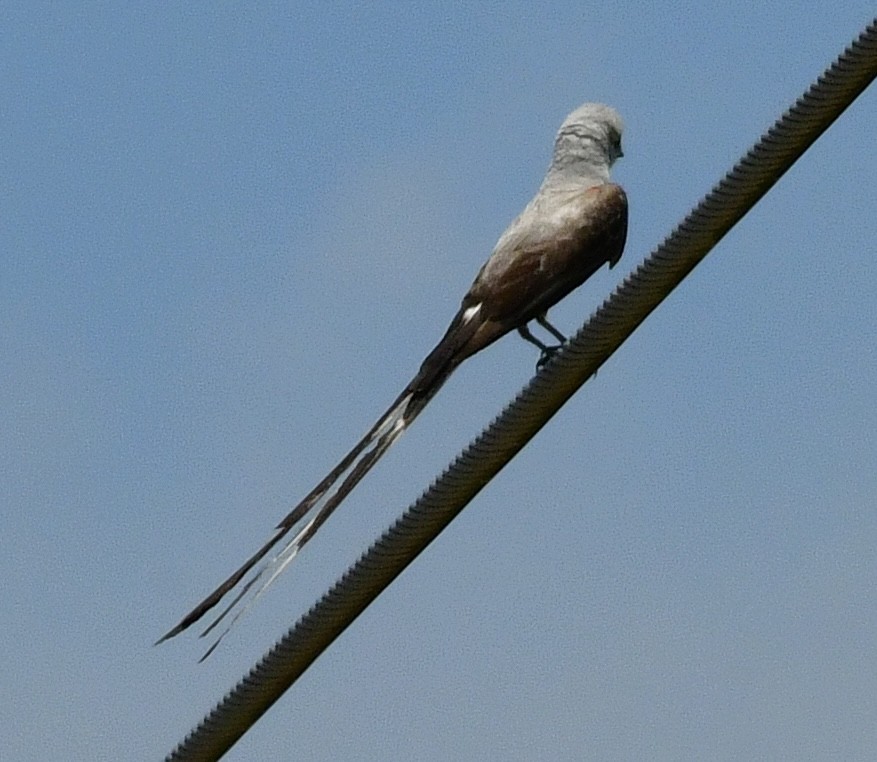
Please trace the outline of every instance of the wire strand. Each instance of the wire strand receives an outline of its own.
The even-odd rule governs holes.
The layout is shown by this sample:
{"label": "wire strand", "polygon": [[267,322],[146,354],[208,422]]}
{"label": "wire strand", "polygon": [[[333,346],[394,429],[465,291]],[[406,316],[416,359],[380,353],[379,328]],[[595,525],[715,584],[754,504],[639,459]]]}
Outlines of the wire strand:
{"label": "wire strand", "polygon": [[877,18],[762,137],[651,254],[622,283],[571,340],[408,509],[308,611],[165,759],[170,761],[218,760],[388,585],[421,553],[467,504],[541,428],[746,213],[877,76]]}

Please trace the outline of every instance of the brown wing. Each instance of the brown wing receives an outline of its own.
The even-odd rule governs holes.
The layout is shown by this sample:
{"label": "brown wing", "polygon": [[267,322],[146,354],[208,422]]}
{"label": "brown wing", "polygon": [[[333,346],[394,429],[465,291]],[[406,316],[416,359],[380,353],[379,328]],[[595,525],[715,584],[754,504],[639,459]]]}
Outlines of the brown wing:
{"label": "brown wing", "polygon": [[482,315],[485,320],[502,324],[507,331],[521,326],[545,312],[588,279],[607,261],[612,267],[619,260],[626,240],[627,224],[627,198],[619,185],[607,184],[588,189],[574,203],[579,205],[563,225],[544,240],[524,245],[510,257],[500,276],[486,280],[476,279],[464,303],[482,303]]}

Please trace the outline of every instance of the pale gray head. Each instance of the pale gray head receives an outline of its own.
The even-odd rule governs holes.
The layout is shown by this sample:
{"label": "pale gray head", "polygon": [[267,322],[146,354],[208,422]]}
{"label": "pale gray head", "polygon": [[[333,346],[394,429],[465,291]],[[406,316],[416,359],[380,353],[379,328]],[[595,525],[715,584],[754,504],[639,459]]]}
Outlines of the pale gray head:
{"label": "pale gray head", "polygon": [[621,139],[623,124],[620,115],[611,107],[596,103],[587,103],[580,106],[568,115],[559,129],[555,142],[552,161],[544,184],[574,186],[609,182],[609,170],[615,160],[622,156]]}

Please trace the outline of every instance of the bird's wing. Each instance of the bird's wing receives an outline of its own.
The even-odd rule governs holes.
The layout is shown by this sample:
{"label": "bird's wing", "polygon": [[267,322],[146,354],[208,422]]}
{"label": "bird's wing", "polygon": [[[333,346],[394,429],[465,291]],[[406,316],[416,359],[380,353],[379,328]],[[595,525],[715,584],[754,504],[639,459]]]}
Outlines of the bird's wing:
{"label": "bird's wing", "polygon": [[481,305],[484,319],[508,325],[507,330],[519,327],[542,314],[584,282],[606,262],[613,266],[619,260],[626,240],[628,212],[626,195],[620,185],[606,184],[590,188],[570,199],[554,213],[558,221],[534,239],[528,236],[526,225],[518,241],[512,235],[505,244],[506,252],[497,252],[500,256],[494,263],[487,261],[466,298]]}

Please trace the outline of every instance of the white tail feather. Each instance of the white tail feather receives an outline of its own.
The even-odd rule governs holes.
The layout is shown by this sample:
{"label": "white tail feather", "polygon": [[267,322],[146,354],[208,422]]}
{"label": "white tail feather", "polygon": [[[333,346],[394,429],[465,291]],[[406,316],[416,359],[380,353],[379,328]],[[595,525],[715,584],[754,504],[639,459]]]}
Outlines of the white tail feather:
{"label": "white tail feather", "polygon": [[[272,556],[267,559],[255,570],[239,592],[229,604],[200,635],[204,637],[214,630],[233,610],[237,609],[225,628],[201,659],[206,659],[242,616],[248,612],[274,582],[286,569],[309,539],[359,481],[404,431],[408,422],[404,415],[411,395],[405,395],[379,422],[358,454],[337,477],[313,496],[311,504],[300,520],[310,517],[293,536]],[[279,540],[290,528],[280,529]],[[264,579],[257,588],[257,583]]]}

